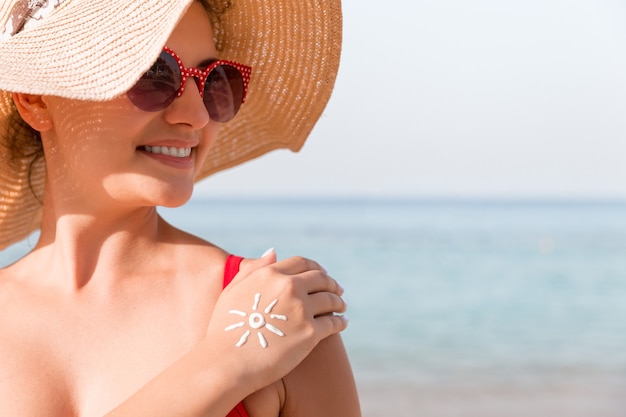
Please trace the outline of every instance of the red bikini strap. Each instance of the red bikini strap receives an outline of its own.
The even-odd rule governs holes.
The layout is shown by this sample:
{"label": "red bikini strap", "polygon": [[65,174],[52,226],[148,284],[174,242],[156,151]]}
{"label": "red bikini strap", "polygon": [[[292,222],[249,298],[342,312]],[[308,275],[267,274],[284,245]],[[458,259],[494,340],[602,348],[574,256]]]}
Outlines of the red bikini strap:
{"label": "red bikini strap", "polygon": [[240,266],[242,259],[244,258],[232,255],[228,255],[225,265],[223,283],[223,288],[229,285],[229,284],[233,279],[239,271]]}
{"label": "red bikini strap", "polygon": [[249,417],[249,415],[243,404],[243,403],[240,402],[226,417]]}

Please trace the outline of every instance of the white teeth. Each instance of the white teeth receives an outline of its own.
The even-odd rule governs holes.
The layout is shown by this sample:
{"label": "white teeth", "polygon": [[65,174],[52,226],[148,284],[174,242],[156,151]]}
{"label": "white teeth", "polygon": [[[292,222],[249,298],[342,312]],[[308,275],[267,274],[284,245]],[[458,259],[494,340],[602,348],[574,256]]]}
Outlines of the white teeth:
{"label": "white teeth", "polygon": [[145,151],[156,154],[160,154],[182,158],[187,157],[191,155],[191,148],[182,148],[159,146],[144,146]]}

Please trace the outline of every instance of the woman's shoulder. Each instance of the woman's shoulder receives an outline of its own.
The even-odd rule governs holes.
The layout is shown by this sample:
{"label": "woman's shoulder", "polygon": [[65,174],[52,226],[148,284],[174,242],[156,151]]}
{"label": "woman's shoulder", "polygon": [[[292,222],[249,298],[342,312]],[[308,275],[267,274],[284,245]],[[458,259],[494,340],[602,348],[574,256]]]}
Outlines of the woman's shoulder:
{"label": "woman's shoulder", "polygon": [[10,305],[9,301],[23,298],[22,295],[18,295],[18,293],[27,292],[28,288],[27,281],[27,268],[24,268],[24,258],[23,258],[11,264],[0,268],[0,312],[2,307]]}
{"label": "woman's shoulder", "polygon": [[231,253],[227,250],[208,240],[172,226],[168,226],[168,229],[164,236],[164,244],[168,247],[167,252],[169,253],[168,258],[176,259],[177,264],[182,265],[188,270],[189,274],[197,276],[215,276],[223,277],[225,264],[228,258]]}
{"label": "woman's shoulder", "polygon": [[360,417],[360,409],[355,382],[344,346],[340,335],[332,335],[326,339],[322,340],[303,362],[284,378],[286,397],[282,415],[303,417],[325,415],[333,415],[349,417]]}
{"label": "woman's shoulder", "polygon": [[14,291],[16,282],[11,273],[11,265],[0,269],[0,316],[2,311],[2,306],[6,306],[6,300],[12,298],[10,294]]}
{"label": "woman's shoulder", "polygon": [[224,260],[224,262],[229,253],[217,245],[201,237],[179,228],[165,222],[161,228],[161,241],[172,249],[176,250],[180,256],[207,256]]}
{"label": "woman's shoulder", "polygon": [[37,301],[39,294],[33,291],[28,279],[27,272],[21,267],[19,262],[0,269],[0,340],[2,340],[1,346],[15,345],[9,342],[18,342],[19,336],[25,333],[24,329],[29,327],[31,317],[41,312],[37,305]]}

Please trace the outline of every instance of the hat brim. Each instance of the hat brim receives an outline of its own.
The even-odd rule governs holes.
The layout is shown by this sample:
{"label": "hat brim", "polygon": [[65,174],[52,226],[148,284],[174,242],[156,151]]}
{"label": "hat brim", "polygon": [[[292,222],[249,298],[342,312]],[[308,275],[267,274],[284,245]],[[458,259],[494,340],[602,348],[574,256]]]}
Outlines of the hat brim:
{"label": "hat brim", "polygon": [[[245,63],[253,68],[247,99],[234,119],[223,125],[207,159],[195,180],[201,179],[221,170],[232,167],[276,149],[300,150],[323,111],[331,95],[339,66],[342,38],[342,16],[340,0],[233,0],[230,8],[222,17],[220,27],[221,58]],[[100,101],[111,99],[127,91],[155,60],[173,29],[192,0],[145,0],[141,2],[130,2],[126,0],[108,0],[104,2],[65,0],[59,10],[31,30],[19,33],[9,40],[0,43],[0,75],[0,140],[0,146],[6,146],[9,115],[15,111],[9,91]],[[7,161],[8,153],[3,149],[0,164],[0,249],[26,237],[40,226],[41,198],[45,181],[45,163],[38,163],[31,168],[28,161]],[[8,17],[7,6],[0,10],[0,23]],[[108,62],[102,75],[102,61]],[[74,75],[64,73],[69,67]]]}

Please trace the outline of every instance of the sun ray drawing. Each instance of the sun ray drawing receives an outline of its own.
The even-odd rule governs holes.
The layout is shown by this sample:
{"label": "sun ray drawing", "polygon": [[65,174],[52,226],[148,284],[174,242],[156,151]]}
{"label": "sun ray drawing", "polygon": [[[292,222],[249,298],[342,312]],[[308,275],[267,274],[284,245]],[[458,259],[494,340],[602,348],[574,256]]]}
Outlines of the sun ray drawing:
{"label": "sun ray drawing", "polygon": [[270,332],[280,337],[284,337],[285,333],[275,325],[268,322],[266,316],[267,314],[271,320],[287,321],[287,316],[279,314],[272,314],[272,311],[278,302],[278,298],[269,303],[262,313],[258,311],[261,301],[261,294],[256,292],[254,299],[251,312],[249,313],[238,310],[229,310],[229,314],[233,314],[248,320],[240,321],[234,323],[226,327],[225,331],[231,331],[249,326],[244,332],[235,346],[240,347],[246,344],[253,331],[256,331],[259,343],[262,348],[267,348],[269,343],[262,331],[264,327]]}

